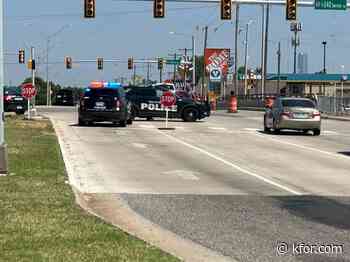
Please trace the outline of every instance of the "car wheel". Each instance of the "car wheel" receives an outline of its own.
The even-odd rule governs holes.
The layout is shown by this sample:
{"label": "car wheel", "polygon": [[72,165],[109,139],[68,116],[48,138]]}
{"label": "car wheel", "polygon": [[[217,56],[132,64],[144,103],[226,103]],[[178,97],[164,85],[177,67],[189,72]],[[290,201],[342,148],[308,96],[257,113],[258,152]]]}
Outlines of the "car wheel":
{"label": "car wheel", "polygon": [[85,126],[86,124],[86,122],[80,118],[78,120],[78,125],[81,126]]}
{"label": "car wheel", "polygon": [[183,115],[183,120],[186,122],[193,122],[197,120],[199,115],[199,113],[197,109],[193,108],[188,108],[184,110]]}
{"label": "car wheel", "polygon": [[313,132],[314,137],[315,136],[319,136],[321,132],[321,130],[319,129],[314,129]]}
{"label": "car wheel", "polygon": [[133,121],[132,119],[128,119],[127,122],[128,125],[130,125],[134,122]]}
{"label": "car wheel", "polygon": [[153,119],[153,117],[147,117],[146,120],[148,121],[152,121]]}
{"label": "car wheel", "polygon": [[303,133],[306,134],[310,131],[308,130],[302,130]]}
{"label": "car wheel", "polygon": [[126,127],[127,125],[127,121],[125,120],[120,120],[119,123],[120,127]]}

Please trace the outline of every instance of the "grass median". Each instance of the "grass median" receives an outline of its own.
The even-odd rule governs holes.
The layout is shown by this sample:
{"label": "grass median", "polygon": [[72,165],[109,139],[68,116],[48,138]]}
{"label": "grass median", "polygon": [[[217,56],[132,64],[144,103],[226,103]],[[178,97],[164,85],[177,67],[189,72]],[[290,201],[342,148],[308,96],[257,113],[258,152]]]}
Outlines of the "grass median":
{"label": "grass median", "polygon": [[178,261],[177,259],[146,243],[131,236],[100,220],[86,213],[75,204],[74,196],[70,187],[65,183],[66,177],[64,165],[55,133],[49,121],[25,121],[18,117],[6,118],[6,141],[8,145],[9,167],[9,175],[5,177],[0,177],[0,261],[70,261],[75,262],[84,261]]}

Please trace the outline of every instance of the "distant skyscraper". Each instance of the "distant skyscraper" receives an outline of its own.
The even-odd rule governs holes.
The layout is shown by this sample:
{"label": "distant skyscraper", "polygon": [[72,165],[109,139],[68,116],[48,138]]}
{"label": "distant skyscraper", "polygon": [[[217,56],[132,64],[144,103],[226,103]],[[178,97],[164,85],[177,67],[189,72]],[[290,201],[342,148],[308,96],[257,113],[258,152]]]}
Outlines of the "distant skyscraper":
{"label": "distant skyscraper", "polygon": [[298,61],[297,59],[298,63],[297,62],[298,69],[298,73],[308,73],[308,61],[307,57],[308,58],[306,53],[301,52],[301,53],[298,54]]}

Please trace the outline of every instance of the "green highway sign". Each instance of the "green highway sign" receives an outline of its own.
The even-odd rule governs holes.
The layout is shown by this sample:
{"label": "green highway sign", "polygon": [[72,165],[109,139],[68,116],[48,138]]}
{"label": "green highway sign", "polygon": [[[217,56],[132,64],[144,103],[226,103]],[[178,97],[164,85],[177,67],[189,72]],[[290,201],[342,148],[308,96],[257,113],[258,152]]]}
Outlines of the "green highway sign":
{"label": "green highway sign", "polygon": [[171,65],[176,65],[180,64],[180,59],[181,61],[180,57],[179,59],[174,60],[176,59],[166,59],[166,64]]}
{"label": "green highway sign", "polygon": [[315,9],[332,10],[346,10],[347,6],[347,0],[315,0]]}

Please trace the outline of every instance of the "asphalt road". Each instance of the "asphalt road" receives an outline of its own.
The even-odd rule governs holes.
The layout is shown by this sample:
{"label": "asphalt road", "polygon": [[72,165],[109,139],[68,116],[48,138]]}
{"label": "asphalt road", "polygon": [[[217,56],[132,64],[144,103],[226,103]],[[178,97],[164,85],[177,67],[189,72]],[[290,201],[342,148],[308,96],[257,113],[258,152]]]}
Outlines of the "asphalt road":
{"label": "asphalt road", "polygon": [[[262,113],[244,111],[228,116],[214,115],[206,120],[193,123],[185,123],[181,121],[171,121],[169,125],[177,129],[170,131],[159,131],[164,124],[163,120],[149,121],[139,120],[127,128],[114,127],[108,124],[100,124],[90,127],[77,127],[77,113],[71,108],[39,109],[55,121],[70,151],[73,168],[80,168],[81,172],[73,183],[83,191],[89,193],[120,193],[130,207],[146,218],[188,239],[240,261],[350,261],[350,122],[323,120],[322,133],[320,137],[293,132],[286,132],[280,135],[262,133]],[[341,245],[336,254],[316,254],[319,245]],[[277,247],[283,242],[290,248],[284,255],[278,254]],[[304,243],[305,249],[298,247],[299,243]]]}

